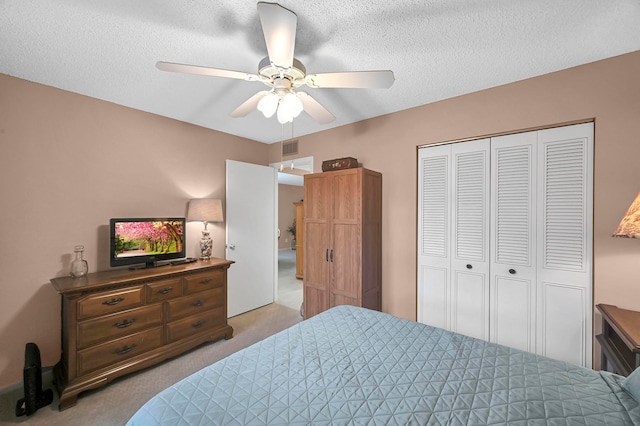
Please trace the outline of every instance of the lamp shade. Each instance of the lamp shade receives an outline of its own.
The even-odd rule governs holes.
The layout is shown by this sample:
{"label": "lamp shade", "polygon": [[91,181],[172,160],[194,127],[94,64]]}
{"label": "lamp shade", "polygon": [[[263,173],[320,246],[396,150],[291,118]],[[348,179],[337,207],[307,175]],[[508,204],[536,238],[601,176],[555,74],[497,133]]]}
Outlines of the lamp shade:
{"label": "lamp shade", "polygon": [[188,202],[187,221],[216,222],[222,222],[223,220],[222,204],[220,199],[193,199]]}
{"label": "lamp shade", "polygon": [[619,224],[613,235],[615,237],[640,238],[640,192],[638,194]]}

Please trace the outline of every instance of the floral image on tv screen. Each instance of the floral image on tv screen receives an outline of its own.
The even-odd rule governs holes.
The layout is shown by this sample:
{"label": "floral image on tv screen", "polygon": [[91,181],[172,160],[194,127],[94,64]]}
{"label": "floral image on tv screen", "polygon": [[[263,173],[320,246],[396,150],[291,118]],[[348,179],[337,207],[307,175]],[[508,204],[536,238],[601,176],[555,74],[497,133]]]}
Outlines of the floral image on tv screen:
{"label": "floral image on tv screen", "polygon": [[180,221],[145,221],[143,222],[117,222],[115,225],[115,252],[117,257],[124,257],[153,255],[173,253],[179,253],[182,251],[183,239],[183,223]]}

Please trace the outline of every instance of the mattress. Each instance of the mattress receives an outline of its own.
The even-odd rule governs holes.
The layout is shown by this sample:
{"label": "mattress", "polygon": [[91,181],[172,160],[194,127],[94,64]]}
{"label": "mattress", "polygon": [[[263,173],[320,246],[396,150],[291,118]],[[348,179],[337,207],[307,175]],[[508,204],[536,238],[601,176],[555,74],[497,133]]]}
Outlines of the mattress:
{"label": "mattress", "polygon": [[621,388],[622,376],[590,370],[548,358],[357,307],[339,306],[304,321],[207,367],[157,394],[136,412],[127,425],[239,425],[288,424],[481,425],[627,425],[640,424],[640,409],[637,402]]}

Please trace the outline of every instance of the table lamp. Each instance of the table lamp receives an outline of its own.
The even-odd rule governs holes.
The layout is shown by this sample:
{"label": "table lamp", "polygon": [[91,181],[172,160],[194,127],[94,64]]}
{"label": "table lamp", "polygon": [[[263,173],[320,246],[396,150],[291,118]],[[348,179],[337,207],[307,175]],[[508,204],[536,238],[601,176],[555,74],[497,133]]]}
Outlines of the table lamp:
{"label": "table lamp", "polygon": [[201,255],[200,259],[205,260],[210,260],[212,253],[212,240],[209,232],[207,229],[207,224],[211,222],[223,222],[222,204],[220,199],[206,199],[193,199],[188,202],[187,221],[202,221],[204,224],[204,228],[200,242]]}
{"label": "table lamp", "polygon": [[636,238],[640,238],[640,192],[638,194],[619,224],[613,235],[615,237]]}

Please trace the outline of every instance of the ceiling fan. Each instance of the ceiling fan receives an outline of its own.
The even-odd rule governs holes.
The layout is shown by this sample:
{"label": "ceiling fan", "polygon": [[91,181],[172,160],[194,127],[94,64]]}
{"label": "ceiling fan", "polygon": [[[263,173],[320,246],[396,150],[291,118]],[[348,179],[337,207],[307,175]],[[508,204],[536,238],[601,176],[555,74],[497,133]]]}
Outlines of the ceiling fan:
{"label": "ceiling fan", "polygon": [[260,82],[268,86],[269,90],[260,91],[247,100],[229,114],[233,117],[244,117],[256,108],[268,118],[276,114],[278,121],[283,124],[292,121],[303,110],[319,123],[324,124],[334,121],[336,117],[306,92],[297,90],[301,86],[306,85],[313,88],[390,88],[394,81],[393,71],[387,70],[306,74],[306,69],[302,63],[294,57],[297,17],[295,13],[275,3],[258,2],[257,7],[266,43],[268,56],[259,62],[257,74],[222,69],[160,61],[155,64],[158,69],[165,71],[196,74]]}

